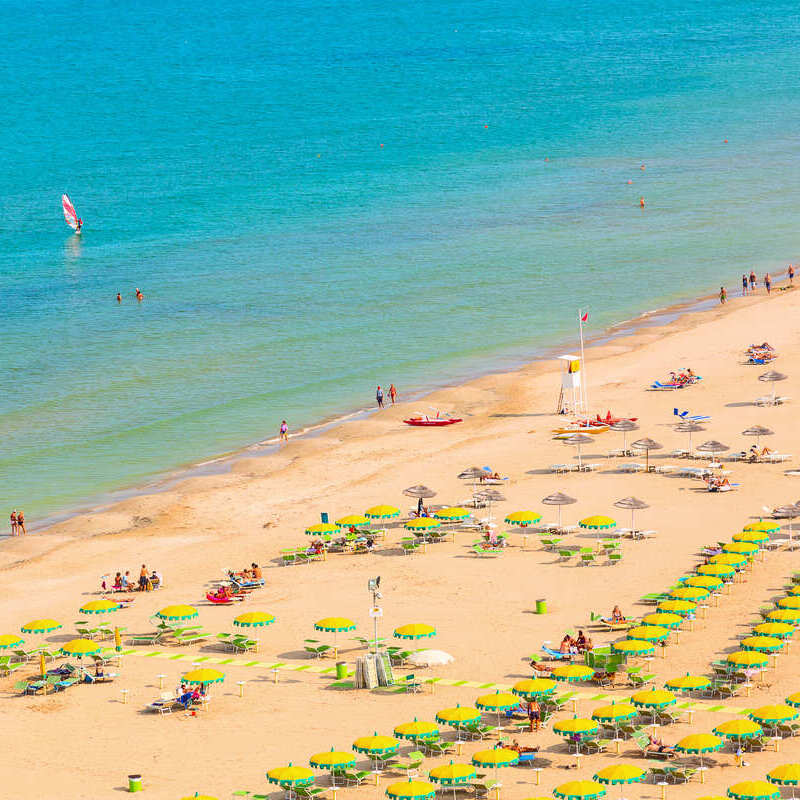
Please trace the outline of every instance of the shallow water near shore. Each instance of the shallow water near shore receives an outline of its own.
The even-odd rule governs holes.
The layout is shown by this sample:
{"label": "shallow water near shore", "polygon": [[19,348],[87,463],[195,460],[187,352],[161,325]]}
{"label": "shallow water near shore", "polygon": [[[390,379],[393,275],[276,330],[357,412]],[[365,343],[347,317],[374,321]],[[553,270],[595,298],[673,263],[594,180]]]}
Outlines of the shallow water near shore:
{"label": "shallow water near shore", "polygon": [[[0,174],[0,209],[9,224],[0,231],[0,273],[6,310],[0,345],[5,380],[0,399],[0,478],[7,506],[23,506],[29,519],[270,436],[285,417],[293,429],[370,404],[376,384],[396,383],[402,394],[510,364],[573,335],[578,307],[590,310],[590,333],[646,310],[717,290],[723,280],[733,293],[741,271],[779,269],[794,256],[798,106],[793,77],[798,20],[794,6],[776,2],[765,16],[752,4],[605,4],[421,4],[391,8],[375,3],[279,3],[137,5],[136,9],[99,7],[90,27],[69,24],[75,9],[63,2],[12,8],[0,39],[13,79],[0,88],[9,117],[4,135],[10,168]],[[87,223],[82,239],[67,235],[57,200],[67,190]],[[65,100],[72,73],[82,92]],[[146,295],[141,305],[132,298],[137,285]]]}

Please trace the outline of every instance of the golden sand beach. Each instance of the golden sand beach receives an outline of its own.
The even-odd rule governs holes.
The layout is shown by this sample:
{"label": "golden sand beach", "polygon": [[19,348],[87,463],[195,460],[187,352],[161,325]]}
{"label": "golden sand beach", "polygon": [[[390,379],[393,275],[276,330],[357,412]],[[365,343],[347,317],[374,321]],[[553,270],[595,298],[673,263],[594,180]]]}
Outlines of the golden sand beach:
{"label": "golden sand beach", "polygon": [[[726,541],[769,508],[798,500],[800,481],[784,473],[800,460],[800,430],[796,423],[800,294],[786,291],[680,317],[666,326],[643,328],[586,351],[592,410],[639,418],[634,438],[651,437],[665,446],[649,455],[653,464],[701,465],[669,455],[687,440],[674,430],[673,406],[712,416],[694,443],[713,438],[731,446],[723,458],[753,444],[741,431],[758,424],[776,431],[764,444],[796,458],[784,464],[729,464],[734,491],[711,494],[701,481],[672,474],[624,474],[619,465],[636,459],[607,458],[607,450],[621,446],[621,434],[607,431],[584,449],[583,458],[601,466],[593,473],[552,474],[550,464],[574,461],[575,449],[553,439],[559,376],[555,362],[536,362],[510,374],[495,374],[437,392],[425,402],[457,411],[464,423],[438,430],[410,429],[401,422],[416,406],[402,404],[311,438],[291,440],[277,455],[237,460],[226,474],[191,478],[158,493],[143,495],[4,544],[0,556],[3,592],[0,633],[15,633],[29,619],[53,617],[64,625],[52,633],[24,635],[25,645],[57,648],[72,639],[80,605],[101,598],[100,578],[128,568],[135,577],[142,563],[163,573],[164,587],[153,593],[135,593],[135,601],[108,621],[136,634],[151,631],[151,615],[169,604],[188,603],[199,608],[198,624],[211,633],[230,632],[235,615],[263,610],[276,616],[275,624],[257,630],[259,653],[230,654],[212,638],[195,645],[127,646],[114,681],[25,697],[13,685],[39,671],[36,658],[0,682],[0,720],[7,739],[0,756],[4,798],[111,798],[127,788],[127,775],[141,773],[147,797],[162,800],[200,793],[226,799],[236,790],[279,796],[280,787],[267,784],[265,771],[290,763],[306,767],[311,754],[333,748],[349,752],[355,739],[416,719],[432,721],[441,708],[473,705],[477,697],[531,676],[530,658],[548,640],[555,648],[566,630],[584,629],[597,647],[625,637],[590,625],[591,612],[609,613],[615,603],[631,618],[655,611],[638,598],[667,588],[696,567],[702,546]],[[470,548],[476,535],[467,531],[408,556],[401,551],[402,523],[388,520],[386,539],[370,554],[330,554],[325,561],[283,567],[280,550],[309,544],[302,531],[326,511],[332,520],[384,502],[407,512],[414,504],[401,490],[422,482],[437,491],[435,503],[456,504],[470,497],[471,487],[456,475],[471,465],[488,465],[510,479],[499,488],[506,499],[492,509],[510,543],[498,557],[477,557]],[[783,545],[756,557],[736,582],[651,660],[639,664],[657,688],[682,673],[710,675],[712,661],[725,658],[761,619],[757,611],[782,596],[800,557]],[[312,659],[304,649],[305,638],[332,639],[313,630],[314,621],[331,615],[350,617],[358,629],[338,636],[339,656],[351,666],[366,650],[350,636],[371,636],[369,578],[381,575],[381,636],[406,623],[429,623],[438,635],[409,646],[442,649],[455,658],[448,666],[406,669],[422,682],[421,692],[355,690],[335,679],[332,658]],[[527,508],[553,521],[556,509],[541,505],[542,498],[559,490],[578,500],[563,509],[565,524],[593,515],[608,515],[627,526],[630,517],[612,503],[633,494],[651,506],[638,513],[637,524],[658,533],[644,541],[621,538],[622,560],[612,565],[604,555],[587,567],[542,546],[539,535],[502,525],[504,515]],[[579,759],[552,729],[519,733],[506,722],[500,736],[541,748],[535,767],[515,766],[497,770],[505,800],[551,795],[555,786],[620,762],[651,767],[631,740]],[[657,730],[669,744],[800,692],[800,649],[792,642],[749,689],[730,699],[702,699],[692,715]],[[763,778],[773,766],[800,760],[800,743],[789,737],[747,757],[739,769],[729,746],[704,758],[709,769],[685,784],[608,786],[608,796],[690,798],[723,794],[732,783]],[[205,711],[159,715],[144,709],[165,687],[171,689],[194,663],[224,671]],[[628,698],[635,691],[621,675],[614,687],[565,683],[556,693],[577,692],[552,721],[590,716],[597,707]],[[240,569],[254,561],[262,565],[266,586],[232,606],[212,606],[204,597],[226,568]],[[751,404],[772,388],[756,379],[770,367],[744,366],[743,350],[765,340],[780,352],[772,367],[790,376],[779,388],[795,400],[772,408]],[[675,392],[647,391],[651,382],[685,366],[704,377],[700,384]],[[419,776],[452,759],[467,764],[474,753],[498,743],[497,732],[484,741],[465,742],[455,754],[425,758]],[[338,796],[377,797],[404,776],[385,771],[379,783],[338,789]],[[593,549],[603,532],[579,529],[564,541]],[[680,755],[674,763],[696,767],[697,755]],[[547,599],[547,614],[534,614],[537,599]],[[358,769],[369,769],[369,758],[358,755]],[[401,741],[400,757],[416,746]],[[329,779],[320,771],[317,784],[327,788]]]}

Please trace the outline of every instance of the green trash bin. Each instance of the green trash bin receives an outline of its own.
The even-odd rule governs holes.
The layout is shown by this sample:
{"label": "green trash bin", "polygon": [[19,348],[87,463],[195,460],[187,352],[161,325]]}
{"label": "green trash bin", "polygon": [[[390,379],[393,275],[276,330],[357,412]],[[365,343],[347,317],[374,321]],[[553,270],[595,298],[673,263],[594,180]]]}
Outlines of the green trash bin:
{"label": "green trash bin", "polygon": [[142,780],[141,775],[137,774],[133,774],[128,776],[129,782],[129,792],[138,792],[143,791]]}
{"label": "green trash bin", "polygon": [[543,614],[547,613],[547,604],[546,599],[536,599],[536,609],[535,614]]}
{"label": "green trash bin", "polygon": [[336,662],[336,675],[337,679],[343,679],[347,677],[347,666],[346,662]]}

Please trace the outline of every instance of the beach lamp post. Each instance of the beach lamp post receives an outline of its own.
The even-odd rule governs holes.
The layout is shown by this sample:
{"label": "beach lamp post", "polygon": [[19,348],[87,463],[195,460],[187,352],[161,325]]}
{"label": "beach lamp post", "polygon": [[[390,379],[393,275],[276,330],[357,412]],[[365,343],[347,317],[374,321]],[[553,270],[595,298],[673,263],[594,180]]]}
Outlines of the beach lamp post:
{"label": "beach lamp post", "polygon": [[381,580],[380,576],[368,579],[368,590],[372,595],[372,605],[370,611],[370,615],[373,619],[374,633],[374,643],[375,653],[378,654],[378,620],[382,613],[382,608],[378,605],[378,601],[382,599],[382,594],[379,590]]}

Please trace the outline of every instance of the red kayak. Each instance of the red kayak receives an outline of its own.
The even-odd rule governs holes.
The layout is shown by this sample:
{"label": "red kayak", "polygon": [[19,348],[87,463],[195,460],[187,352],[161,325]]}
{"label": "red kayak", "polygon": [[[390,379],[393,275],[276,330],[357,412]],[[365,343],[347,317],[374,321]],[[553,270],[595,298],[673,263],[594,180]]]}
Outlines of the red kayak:
{"label": "red kayak", "polygon": [[425,416],[415,417],[403,420],[404,423],[411,426],[426,427],[438,427],[447,426],[464,421],[460,418],[444,417],[440,418],[436,417],[433,418]]}

